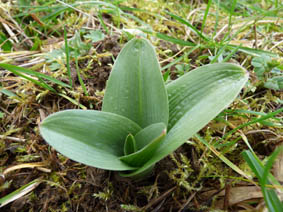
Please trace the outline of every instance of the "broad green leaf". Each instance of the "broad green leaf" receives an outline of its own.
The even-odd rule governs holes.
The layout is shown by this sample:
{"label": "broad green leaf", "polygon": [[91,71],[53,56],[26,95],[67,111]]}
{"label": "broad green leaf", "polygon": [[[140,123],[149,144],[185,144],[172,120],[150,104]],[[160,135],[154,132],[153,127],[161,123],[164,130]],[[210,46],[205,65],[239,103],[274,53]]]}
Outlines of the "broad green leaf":
{"label": "broad green leaf", "polygon": [[149,126],[145,128],[140,131],[135,135],[135,139],[137,147],[137,150],[141,150],[143,148],[147,145],[157,137],[164,133],[165,132],[166,134],[166,126],[162,123],[158,123],[150,125]]}
{"label": "broad green leaf", "polygon": [[129,134],[126,138],[124,146],[124,155],[128,155],[133,153],[137,151],[136,142],[134,136],[131,134]]}
{"label": "broad green leaf", "polygon": [[64,155],[75,161],[99,168],[113,170],[130,170],[135,168],[126,165],[118,159],[123,155],[125,138],[130,133],[134,135],[142,129],[134,122],[126,118],[116,114],[105,112],[90,110],[68,110],[56,113],[46,118],[40,126],[40,130],[41,134],[46,141],[59,152]]}
{"label": "broad green leaf", "polygon": [[[241,67],[237,65],[226,63],[221,63],[217,64],[214,64],[203,66],[192,71],[180,78],[167,85],[167,87],[169,102],[169,119],[168,132],[173,127],[175,127],[174,131],[179,130],[179,126],[181,124],[187,125],[185,122],[194,118],[193,122],[198,122],[206,124],[231,103],[236,97],[246,82],[248,78],[247,72]],[[186,130],[180,129],[183,133],[180,134],[186,134]],[[177,123],[178,121],[178,125],[174,126]]]}
{"label": "broad green leaf", "polygon": [[239,93],[241,89],[247,81],[248,75],[242,67],[233,64],[223,63],[218,64],[212,64],[200,67],[184,75],[180,78],[168,84],[167,89],[169,100],[169,109],[170,113],[169,117],[168,133],[161,145],[150,160],[142,167],[127,176],[133,176],[143,172],[149,168],[154,164],[175,150],[201,129],[220,112],[232,102]]}
{"label": "broad green leaf", "polygon": [[[166,126],[162,123],[156,123],[158,124],[153,124],[144,129],[138,133],[135,137],[136,143],[137,145],[139,150],[137,152],[124,156],[120,157],[120,160],[131,166],[135,167],[139,167],[141,166],[151,158],[155,153],[157,149],[160,145],[166,134]],[[142,149],[141,149],[138,147],[142,147]]]}
{"label": "broad green leaf", "polygon": [[154,123],[158,123],[162,122],[167,125],[168,121],[168,101],[165,87],[158,62],[152,45],[146,39],[133,39],[126,44],[120,53],[115,63],[107,83],[105,95],[103,101],[102,111],[109,112],[124,116],[135,122],[143,128],[148,126]]}

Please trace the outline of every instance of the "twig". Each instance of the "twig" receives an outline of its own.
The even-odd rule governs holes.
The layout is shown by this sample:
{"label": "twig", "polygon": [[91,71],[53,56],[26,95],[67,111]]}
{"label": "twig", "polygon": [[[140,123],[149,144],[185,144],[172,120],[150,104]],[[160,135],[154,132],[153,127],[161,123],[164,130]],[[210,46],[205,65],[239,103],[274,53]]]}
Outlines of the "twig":
{"label": "twig", "polygon": [[230,197],[231,186],[228,180],[228,184],[225,185],[225,190],[224,203],[223,207],[225,211],[227,211],[229,207],[229,203]]}
{"label": "twig", "polygon": [[5,29],[10,36],[11,40],[12,39],[17,43],[19,43],[19,41],[14,33],[7,24],[2,22],[2,24]]}
{"label": "twig", "polygon": [[39,59],[39,60],[28,63],[26,63],[18,66],[21,67],[26,67],[37,64],[41,63],[45,61],[45,59]]}
{"label": "twig", "polygon": [[[16,165],[8,168],[3,171],[3,175],[7,175],[9,173],[16,170],[26,168],[33,168],[42,167],[46,165],[47,164],[40,162],[36,162],[38,163],[28,163]],[[46,168],[45,171],[47,170]]]}
{"label": "twig", "polygon": [[179,212],[183,211],[188,205],[194,197],[195,196],[197,192],[193,192],[195,193],[191,194],[187,201],[186,201],[178,211]]}
{"label": "twig", "polygon": [[270,51],[276,47],[277,47],[282,44],[283,44],[283,40],[280,41],[276,43],[272,43],[275,45],[271,47],[270,50]]}
{"label": "twig", "polygon": [[175,187],[173,187],[167,191],[157,198],[153,199],[150,203],[146,205],[143,209],[146,210],[152,206],[159,202],[164,198],[167,196],[176,189],[176,185]]}
{"label": "twig", "polygon": [[24,142],[27,140],[25,139],[24,139],[13,137],[2,135],[0,135],[0,139],[7,139],[13,141],[20,142]]}

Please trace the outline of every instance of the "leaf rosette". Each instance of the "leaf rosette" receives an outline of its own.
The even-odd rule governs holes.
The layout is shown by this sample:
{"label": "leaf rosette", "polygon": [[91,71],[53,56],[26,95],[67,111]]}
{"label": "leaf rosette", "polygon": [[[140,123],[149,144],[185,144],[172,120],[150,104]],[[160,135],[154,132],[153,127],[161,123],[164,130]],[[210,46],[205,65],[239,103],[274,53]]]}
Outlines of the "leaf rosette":
{"label": "leaf rosette", "polygon": [[88,110],[68,110],[52,114],[43,121],[40,127],[41,134],[46,141],[59,152],[72,159],[90,166],[110,170],[121,171],[121,176],[132,177],[142,176],[150,170],[159,161],[178,148],[203,127],[234,100],[248,79],[248,75],[244,68],[237,65],[226,63],[222,63],[203,66],[192,71],[165,86],[159,64],[153,46],[144,38],[135,38],[128,42],[121,51],[114,65],[107,84],[103,102],[102,111]]}

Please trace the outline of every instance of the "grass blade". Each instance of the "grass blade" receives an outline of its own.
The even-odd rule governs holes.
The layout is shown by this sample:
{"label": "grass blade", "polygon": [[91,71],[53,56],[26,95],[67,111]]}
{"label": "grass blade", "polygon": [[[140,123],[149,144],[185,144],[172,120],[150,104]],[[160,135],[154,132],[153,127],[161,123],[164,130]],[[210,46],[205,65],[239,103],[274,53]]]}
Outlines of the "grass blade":
{"label": "grass blade", "polygon": [[72,81],[71,73],[70,64],[70,53],[68,44],[67,35],[66,26],[64,26],[64,34],[65,48],[66,60],[67,72],[68,74],[70,87],[72,87],[73,82]]}
{"label": "grass blade", "polygon": [[194,46],[198,45],[189,41],[187,41],[180,39],[170,36],[167,35],[162,33],[157,32],[153,32],[153,31],[140,28],[138,29],[146,33],[156,37],[163,40],[177,44],[184,46]]}
{"label": "grass blade", "polygon": [[88,92],[84,83],[81,77],[78,64],[78,60],[77,57],[75,58],[76,68],[78,79],[80,83],[80,85],[81,85],[85,95],[88,96],[89,96]]}
{"label": "grass blade", "polygon": [[216,15],[215,13],[216,18],[215,22],[214,31],[212,36],[214,39],[215,34],[216,36],[218,26],[219,18],[219,14],[220,0],[215,0],[217,1],[216,8]]}
{"label": "grass blade", "polygon": [[239,52],[240,51],[247,54],[254,56],[260,57],[264,55],[264,56],[268,56],[267,55],[274,58],[274,57],[278,57],[279,56],[275,53],[259,49],[257,49],[246,47],[239,45],[240,46],[236,45],[231,44],[227,45],[227,49],[234,50],[232,49],[239,48]]}
{"label": "grass blade", "polygon": [[265,165],[266,166],[263,166],[260,160],[251,151],[247,150],[242,153],[243,156],[246,161],[252,170],[256,175],[260,183],[265,202],[267,206],[271,212],[279,212],[283,211],[283,206],[279,199],[274,190],[267,189],[267,184],[270,184],[268,179],[272,176],[271,180],[274,181],[274,177],[270,174],[270,170],[272,167],[273,163],[278,155],[282,149],[283,148],[277,148],[272,154]]}
{"label": "grass blade", "polygon": [[[50,90],[50,87],[48,87],[44,84],[29,77],[25,75],[23,74],[25,74],[37,77],[38,78],[45,79],[47,80],[63,87],[67,87],[70,88],[70,85],[67,84],[62,82],[61,81],[47,75],[28,69],[20,67],[13,65],[8,64],[0,63],[0,67],[7,70],[12,72],[13,73],[31,81],[32,82],[40,86],[49,90]],[[52,87],[52,91],[56,91],[53,89]]]}
{"label": "grass blade", "polygon": [[200,141],[211,151],[221,160],[232,169],[239,174],[247,179],[250,179],[250,177],[243,172],[240,168],[233,163],[220,152],[219,152],[204,139],[198,134],[196,134],[195,137]]}
{"label": "grass blade", "polygon": [[[53,91],[51,92],[55,92],[57,91],[49,86],[46,86],[46,84],[36,80],[21,73],[13,69],[6,69],[8,70],[15,74],[16,75],[17,75],[37,85],[48,90]],[[0,68],[1,66],[3,64],[0,64]]]}
{"label": "grass blade", "polygon": [[35,180],[25,185],[13,192],[5,196],[0,199],[0,208],[22,197],[36,188],[42,181],[38,179]]}
{"label": "grass blade", "polygon": [[260,122],[273,117],[278,114],[282,112],[283,110],[283,108],[281,108],[273,112],[271,112],[266,115],[259,118],[253,120],[249,122],[242,124],[225,134],[223,138],[219,140],[219,142],[226,138],[237,131],[238,130],[242,128],[258,122]]}
{"label": "grass blade", "polygon": [[181,23],[186,25],[187,26],[197,35],[202,39],[206,41],[210,40],[204,36],[203,33],[198,31],[198,29],[197,29],[187,21],[185,20],[181,17],[167,11],[164,12],[169,15],[176,20]]}
{"label": "grass blade", "polygon": [[171,36],[166,35],[166,34],[161,33],[157,32],[159,33],[153,33],[153,35],[160,39],[170,42],[184,46],[196,46],[196,44],[189,41],[186,41],[181,39],[175,38]]}
{"label": "grass blade", "polygon": [[203,33],[203,30],[205,26],[208,13],[212,2],[212,0],[208,0],[207,6],[205,12],[203,19],[203,20],[201,28],[201,33]]}

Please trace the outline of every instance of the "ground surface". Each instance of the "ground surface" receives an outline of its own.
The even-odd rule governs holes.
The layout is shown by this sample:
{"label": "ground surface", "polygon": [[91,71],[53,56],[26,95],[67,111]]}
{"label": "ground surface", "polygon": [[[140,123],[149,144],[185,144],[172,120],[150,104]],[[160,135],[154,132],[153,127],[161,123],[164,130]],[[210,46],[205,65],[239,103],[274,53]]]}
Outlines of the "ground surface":
{"label": "ground surface", "polygon": [[[264,209],[264,202],[257,180],[240,153],[247,148],[247,141],[263,162],[282,142],[282,105],[283,35],[282,4],[278,1],[197,1],[97,1],[94,5],[78,4],[73,1],[65,1],[68,5],[62,1],[1,1],[0,6],[0,62],[24,67],[53,77],[66,83],[73,81],[72,88],[63,87],[51,81],[45,80],[49,88],[35,75],[28,74],[21,77],[18,73],[0,68],[0,170],[3,174],[0,183],[0,198],[4,198],[10,193],[36,180],[28,194],[18,198],[0,209],[2,211],[171,211],[211,211],[215,210],[242,211],[259,211]],[[65,158],[45,143],[39,134],[38,126],[41,120],[52,113],[66,109],[76,108],[100,110],[105,86],[114,60],[127,40],[136,35],[146,36],[156,48],[164,76],[168,82],[195,68],[206,64],[224,61],[242,65],[249,71],[250,80],[234,103],[200,132],[200,137],[209,143],[206,147],[200,138],[194,137],[172,154],[158,163],[150,176],[142,181],[121,178],[117,173],[85,166]],[[71,76],[68,77],[64,47],[64,26],[69,40]],[[282,182],[280,163],[283,159],[280,155],[272,172]],[[234,166],[243,171],[242,175],[232,170]],[[206,35],[207,39],[203,39],[200,32]],[[35,82],[24,78],[30,76]],[[172,12],[179,17],[170,16]],[[76,69],[76,57],[79,62]],[[232,134],[226,135],[235,128]],[[229,160],[228,164],[222,161]]]}

